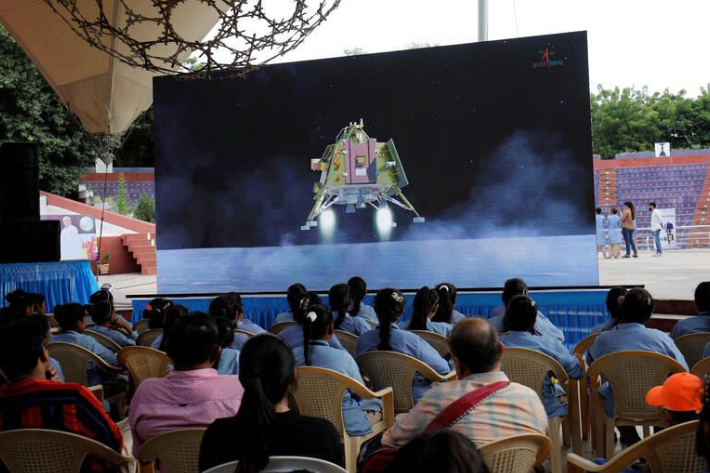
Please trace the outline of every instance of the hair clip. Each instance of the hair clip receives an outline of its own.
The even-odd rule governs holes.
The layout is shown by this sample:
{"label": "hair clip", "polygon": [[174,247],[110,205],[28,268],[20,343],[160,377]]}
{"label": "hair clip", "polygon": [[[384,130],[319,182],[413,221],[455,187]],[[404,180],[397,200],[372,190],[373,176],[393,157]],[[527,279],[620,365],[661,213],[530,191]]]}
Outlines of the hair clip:
{"label": "hair clip", "polygon": [[440,286],[440,289],[446,291],[444,292],[449,292],[449,287],[446,285],[444,284]]}
{"label": "hair clip", "polygon": [[393,292],[391,296],[393,300],[394,300],[398,303],[402,303],[405,299],[404,296],[402,296],[396,292]]}
{"label": "hair clip", "polygon": [[154,310],[153,309],[151,305],[149,303],[147,306],[146,304],[145,310],[150,311]]}
{"label": "hair clip", "polygon": [[306,319],[307,319],[311,322],[315,322],[317,319],[317,315],[315,312],[311,311],[306,315]]}

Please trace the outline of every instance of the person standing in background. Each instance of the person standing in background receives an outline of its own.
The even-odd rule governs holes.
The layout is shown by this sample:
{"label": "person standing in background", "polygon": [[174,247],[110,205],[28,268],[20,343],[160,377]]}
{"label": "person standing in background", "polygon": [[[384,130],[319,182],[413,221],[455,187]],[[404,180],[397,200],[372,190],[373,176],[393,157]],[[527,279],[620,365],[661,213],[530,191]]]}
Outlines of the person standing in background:
{"label": "person standing in background", "polygon": [[636,244],[634,238],[634,234],[636,229],[635,218],[635,207],[633,203],[629,201],[624,203],[624,209],[621,216],[622,232],[626,247],[626,255],[622,258],[630,258],[631,249],[633,249],[633,257],[638,259],[638,254]]}
{"label": "person standing in background", "polygon": [[661,242],[661,231],[664,229],[665,225],[661,212],[657,208],[657,204],[653,201],[649,203],[649,210],[652,214],[651,215],[651,228],[653,235],[656,248],[656,253],[652,256],[657,257],[662,256],[663,252]]}
{"label": "person standing in background", "polygon": [[610,209],[610,214],[607,219],[608,225],[608,237],[610,249],[610,253],[609,254],[610,258],[620,258],[620,245],[623,241],[622,232],[621,219],[618,214],[618,210],[615,206]]}
{"label": "person standing in background", "polygon": [[609,258],[607,250],[607,241],[605,232],[606,220],[602,213],[602,207],[596,207],[596,227],[597,245],[598,249],[602,254],[603,258]]}

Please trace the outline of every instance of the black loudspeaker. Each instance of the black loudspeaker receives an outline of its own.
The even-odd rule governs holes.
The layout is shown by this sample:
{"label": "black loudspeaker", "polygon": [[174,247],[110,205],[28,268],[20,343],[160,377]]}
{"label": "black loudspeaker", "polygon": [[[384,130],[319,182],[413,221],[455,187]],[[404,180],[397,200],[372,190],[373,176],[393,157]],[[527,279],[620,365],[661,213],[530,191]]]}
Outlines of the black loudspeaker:
{"label": "black loudspeaker", "polygon": [[40,217],[39,200],[39,149],[37,143],[21,142],[6,142],[0,145],[0,221],[4,222],[22,220],[31,220],[38,221]]}
{"label": "black loudspeaker", "polygon": [[50,262],[59,261],[61,256],[60,243],[60,222],[56,220],[38,221],[10,221],[0,222],[0,264],[17,263]]}

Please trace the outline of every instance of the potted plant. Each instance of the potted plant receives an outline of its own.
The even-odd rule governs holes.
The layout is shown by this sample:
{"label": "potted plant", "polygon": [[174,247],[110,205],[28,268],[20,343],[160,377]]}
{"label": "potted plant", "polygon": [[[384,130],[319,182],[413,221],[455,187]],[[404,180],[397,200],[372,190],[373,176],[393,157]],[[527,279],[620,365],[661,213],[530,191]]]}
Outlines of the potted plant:
{"label": "potted plant", "polygon": [[101,257],[98,265],[98,269],[99,275],[105,275],[109,273],[109,268],[110,252],[105,252]]}

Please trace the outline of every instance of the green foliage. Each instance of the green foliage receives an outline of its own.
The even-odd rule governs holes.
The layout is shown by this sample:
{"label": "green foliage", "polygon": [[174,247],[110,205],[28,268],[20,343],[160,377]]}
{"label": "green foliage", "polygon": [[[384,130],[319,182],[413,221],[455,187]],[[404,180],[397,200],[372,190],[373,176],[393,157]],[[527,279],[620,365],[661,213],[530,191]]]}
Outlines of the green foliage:
{"label": "green foliage", "polygon": [[148,110],[137,119],[135,121],[125,136],[125,140],[120,149],[116,150],[114,166],[127,167],[153,167],[154,163],[154,151],[153,127],[154,117],[152,105]]}
{"label": "green foliage", "polygon": [[5,29],[0,25],[0,112],[0,141],[28,141],[40,143],[42,148],[39,173],[40,177],[40,187],[44,190],[62,195],[69,195],[76,190],[78,181],[87,166],[92,166],[98,154],[90,138],[83,130],[78,120],[68,111],[31,62]]}
{"label": "green foliage", "polygon": [[100,260],[100,264],[109,264],[110,258],[110,252],[106,252],[101,256]]}
{"label": "green foliage", "polygon": [[126,194],[126,190],[125,177],[124,173],[119,173],[118,186],[118,194],[116,202],[117,210],[119,214],[123,215],[127,215],[129,212],[129,207]]}
{"label": "green foliage", "polygon": [[153,200],[145,193],[141,194],[141,195],[134,211],[134,218],[136,218],[147,222],[154,223],[155,221],[155,206]]}

